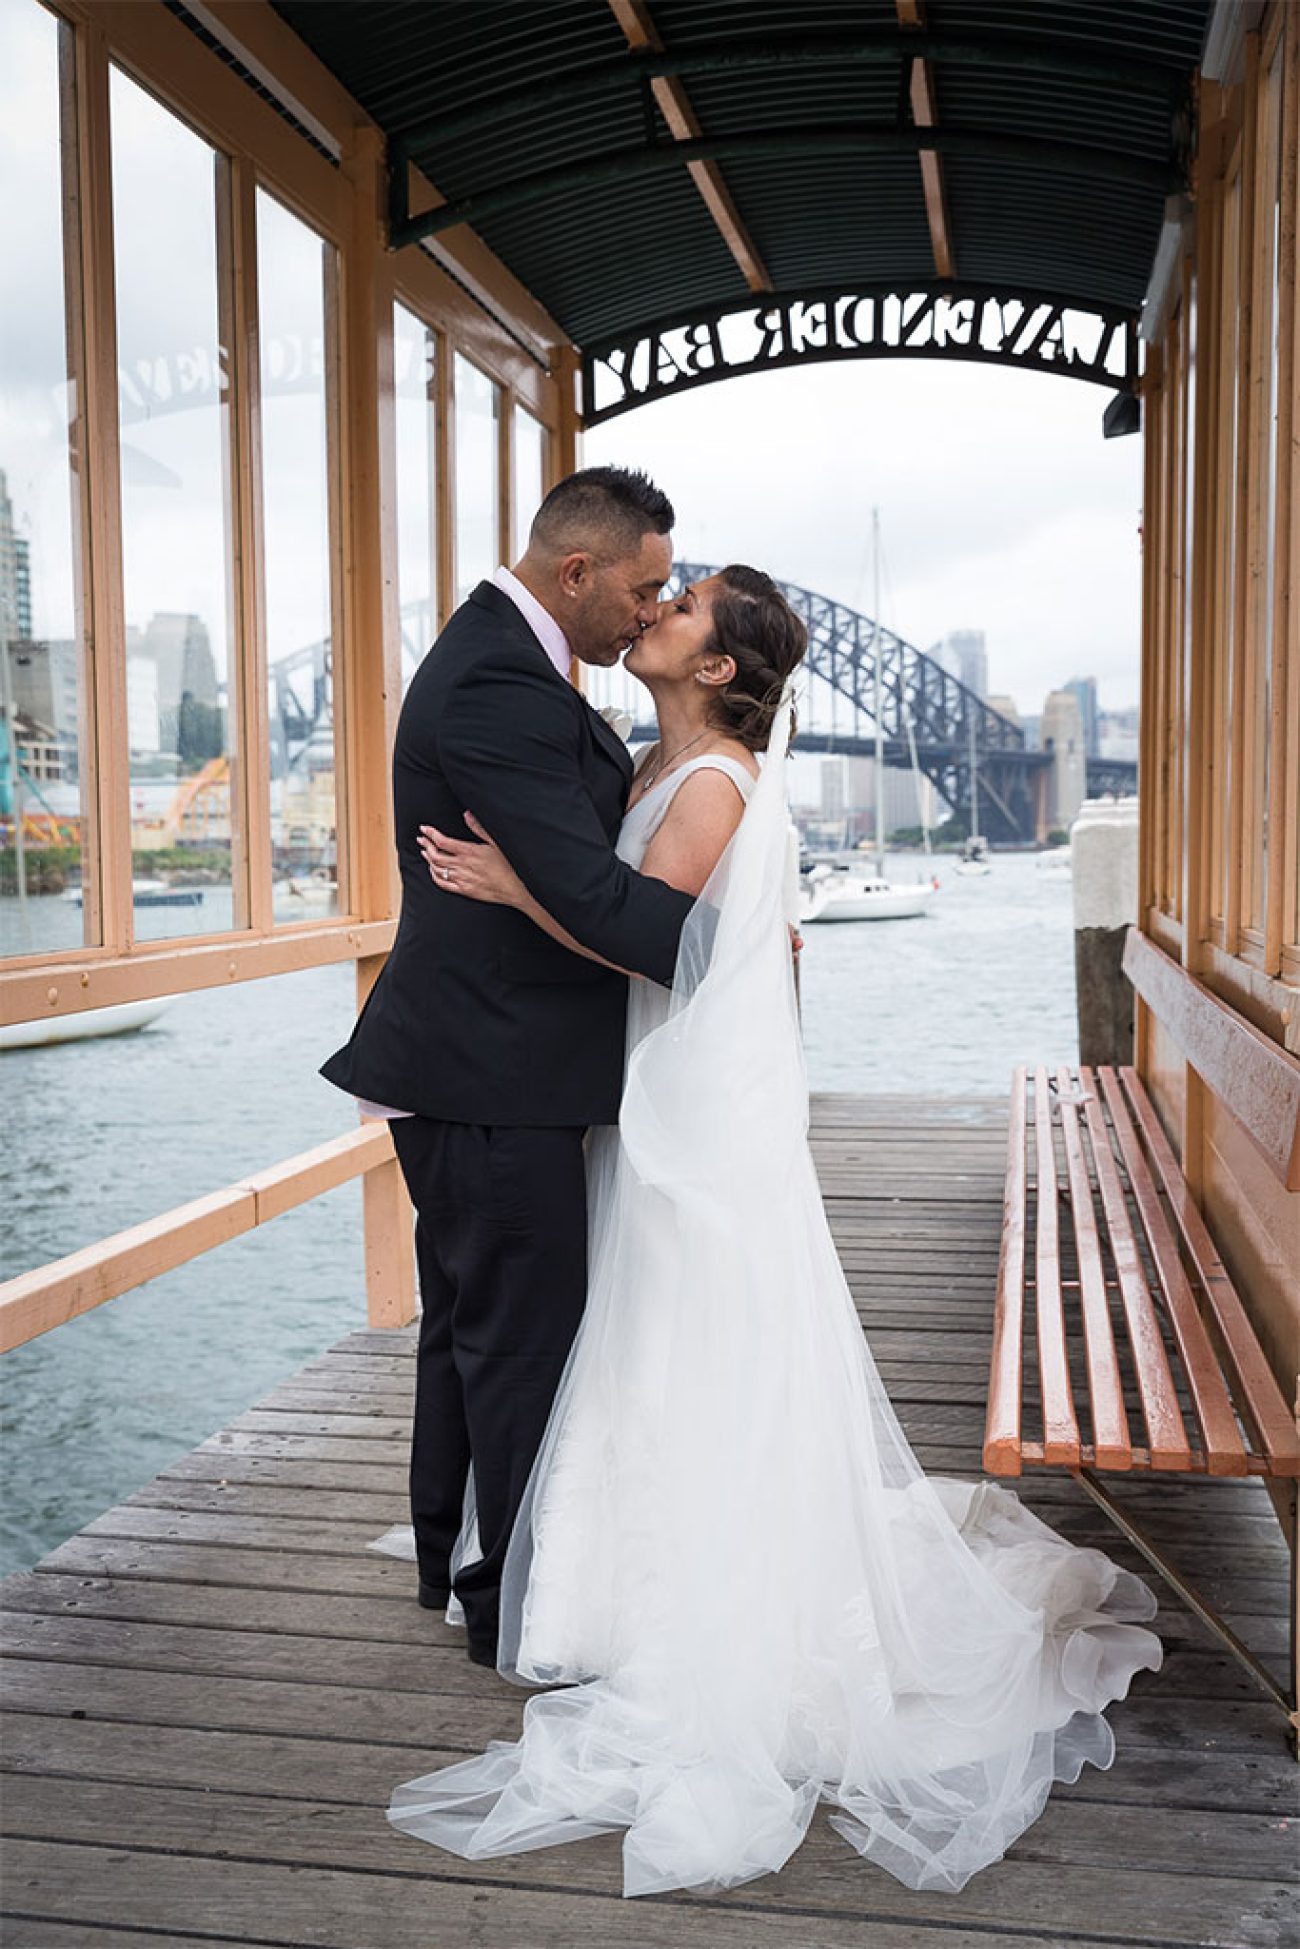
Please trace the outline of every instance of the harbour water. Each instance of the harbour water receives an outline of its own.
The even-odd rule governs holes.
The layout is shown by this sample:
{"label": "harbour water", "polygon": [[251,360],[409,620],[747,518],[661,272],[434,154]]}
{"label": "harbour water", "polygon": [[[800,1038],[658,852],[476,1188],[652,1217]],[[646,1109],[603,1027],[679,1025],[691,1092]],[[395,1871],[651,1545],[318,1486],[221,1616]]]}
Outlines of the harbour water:
{"label": "harbour water", "polygon": [[[353,1017],[354,971],[342,966],[178,998],[154,1026],[134,1035],[0,1055],[5,1130],[0,1156],[0,1267],[5,1277],[54,1258],[333,1136],[352,1125],[349,1103],[315,1073],[319,1062],[347,1033]],[[0,1572],[25,1568],[365,1318],[358,1184],[343,1187],[45,1336],[5,1358],[0,1448],[4,1477]],[[998,856],[987,880],[960,879],[940,860],[941,892],[925,920],[809,926],[801,984],[809,1078],[813,1090],[999,1095],[1016,1060],[1070,1061],[1077,1055],[1069,878],[1037,871],[1033,856]],[[221,924],[211,897],[202,909],[176,911],[177,932]],[[912,878],[924,864],[914,855],[890,863],[898,877]]]}

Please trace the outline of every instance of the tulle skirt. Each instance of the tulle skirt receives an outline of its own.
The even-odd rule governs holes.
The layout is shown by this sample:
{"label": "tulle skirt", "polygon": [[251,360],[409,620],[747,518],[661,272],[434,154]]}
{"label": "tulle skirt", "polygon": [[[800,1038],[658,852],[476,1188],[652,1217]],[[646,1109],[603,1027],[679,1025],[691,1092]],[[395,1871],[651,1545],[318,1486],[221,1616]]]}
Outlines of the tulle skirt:
{"label": "tulle skirt", "polygon": [[600,1132],[592,1148],[593,1263],[590,1297],[511,1543],[504,1590],[501,1671],[520,1682],[562,1687],[528,1699],[520,1738],[397,1788],[389,1817],[401,1830],[473,1860],[623,1829],[624,1894],[728,1887],[783,1866],[823,1800],[847,1843],[911,1887],[955,1889],[1005,1851],[1041,1811],[1053,1782],[1114,1757],[1103,1709],[1161,1657],[1150,1590],[1099,1552],[1067,1544],[1003,1487],[923,1476],[884,1394],[834,1251],[806,1144],[792,1149],[761,1210],[669,1195],[638,1177],[616,1132]]}

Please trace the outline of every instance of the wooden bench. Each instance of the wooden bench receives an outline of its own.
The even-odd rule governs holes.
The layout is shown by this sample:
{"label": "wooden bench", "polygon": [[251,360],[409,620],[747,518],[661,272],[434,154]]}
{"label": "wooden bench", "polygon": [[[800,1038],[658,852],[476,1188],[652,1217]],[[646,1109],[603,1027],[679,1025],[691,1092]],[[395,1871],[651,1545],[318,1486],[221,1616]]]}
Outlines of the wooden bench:
{"label": "wooden bench", "polygon": [[1284,1486],[1281,1511],[1289,1510],[1295,1548],[1300,1447],[1295,1420],[1191,1195],[1146,1091],[1133,1069],[1018,1069],[1009,1116],[1008,1162],[984,1451],[984,1468],[993,1475],[1018,1476],[1027,1465],[1064,1466],[1275,1701],[1298,1736],[1296,1577],[1291,1578],[1290,1660],[1287,1691],[1113,1497],[1098,1472],[1267,1478]]}

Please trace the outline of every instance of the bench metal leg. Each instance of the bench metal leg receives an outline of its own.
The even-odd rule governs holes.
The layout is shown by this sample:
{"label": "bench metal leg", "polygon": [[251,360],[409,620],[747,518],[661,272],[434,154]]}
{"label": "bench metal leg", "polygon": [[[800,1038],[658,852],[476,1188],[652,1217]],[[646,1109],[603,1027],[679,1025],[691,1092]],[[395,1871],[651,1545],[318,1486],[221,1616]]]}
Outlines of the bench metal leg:
{"label": "bench metal leg", "polygon": [[1245,1670],[1249,1672],[1287,1718],[1291,1748],[1300,1759],[1300,1710],[1296,1707],[1300,1680],[1300,1619],[1297,1612],[1300,1605],[1300,1530],[1295,1526],[1300,1515],[1300,1482],[1291,1484],[1292,1541],[1294,1553],[1290,1595],[1289,1692],[1156,1545],[1143,1532],[1091,1470],[1081,1467],[1068,1471],[1110,1519]]}

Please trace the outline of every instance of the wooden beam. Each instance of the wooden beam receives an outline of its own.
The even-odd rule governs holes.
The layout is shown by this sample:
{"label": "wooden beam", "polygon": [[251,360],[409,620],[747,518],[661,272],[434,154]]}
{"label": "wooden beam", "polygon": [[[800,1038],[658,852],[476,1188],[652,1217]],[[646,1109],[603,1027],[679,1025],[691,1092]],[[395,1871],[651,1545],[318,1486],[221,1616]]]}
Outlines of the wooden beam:
{"label": "wooden beam", "polygon": [[1290,1190],[1300,1190],[1300,1061],[1270,1039],[1136,928],[1129,928],[1123,966],[1138,995],[1170,1035],[1207,1086],[1241,1124],[1281,1182]]}
{"label": "wooden beam", "polygon": [[[772,279],[738,211],[718,164],[710,160],[689,163],[688,170],[722,237],[752,292],[771,291]],[[703,133],[683,83],[676,77],[655,77],[650,83],[654,99],[675,142],[698,141]],[[631,50],[665,51],[645,0],[608,0]]]}
{"label": "wooden beam", "polygon": [[[942,162],[936,150],[922,149],[919,156],[924,196],[936,274],[942,278],[954,278],[956,273]],[[913,58],[910,86],[910,97],[914,121],[919,128],[937,127],[938,121],[933,66],[929,59]],[[924,29],[926,25],[922,0],[896,0],[899,22],[904,29]]]}
{"label": "wooden beam", "polygon": [[[0,1285],[0,1351],[8,1351],[46,1332],[355,1177],[394,1164],[388,1124],[372,1121],[349,1133],[123,1231]],[[404,1318],[413,1315],[413,1300]],[[385,1323],[402,1324],[395,1316]]]}
{"label": "wooden beam", "polygon": [[278,926],[271,935],[230,934],[140,947],[128,954],[88,950],[74,958],[56,961],[34,958],[0,972],[0,1026],[68,1015],[134,1000],[175,994],[386,954],[397,929],[393,918],[361,923],[344,919],[316,925],[305,922]]}

